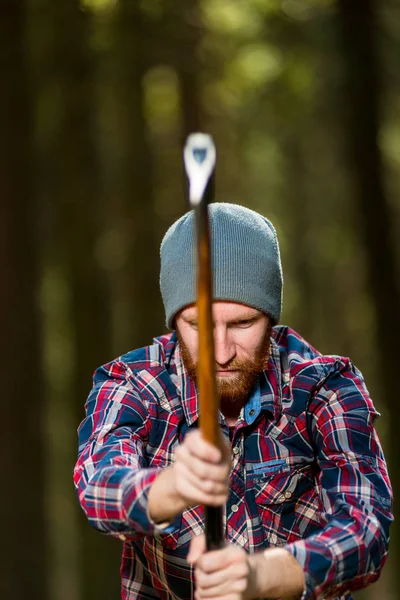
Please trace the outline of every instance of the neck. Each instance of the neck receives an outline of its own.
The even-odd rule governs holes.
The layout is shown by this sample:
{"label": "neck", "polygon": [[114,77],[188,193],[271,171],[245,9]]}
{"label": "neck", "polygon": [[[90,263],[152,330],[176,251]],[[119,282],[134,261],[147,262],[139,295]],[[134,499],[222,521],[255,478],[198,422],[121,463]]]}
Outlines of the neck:
{"label": "neck", "polygon": [[241,397],[234,401],[227,399],[221,399],[220,405],[220,409],[223,415],[228,426],[234,426],[238,419],[240,412],[242,408],[245,404],[248,398],[246,397]]}

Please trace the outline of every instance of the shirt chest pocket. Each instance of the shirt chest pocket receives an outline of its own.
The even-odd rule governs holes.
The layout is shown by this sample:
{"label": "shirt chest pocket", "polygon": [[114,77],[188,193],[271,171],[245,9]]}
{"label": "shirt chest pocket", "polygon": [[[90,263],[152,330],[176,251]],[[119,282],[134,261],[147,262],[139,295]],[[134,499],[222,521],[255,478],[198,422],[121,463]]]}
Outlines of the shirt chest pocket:
{"label": "shirt chest pocket", "polygon": [[311,467],[307,466],[304,468],[256,478],[253,483],[254,496],[265,539],[271,545],[283,545],[305,537],[320,527],[320,511],[319,500],[315,485],[313,473]]}

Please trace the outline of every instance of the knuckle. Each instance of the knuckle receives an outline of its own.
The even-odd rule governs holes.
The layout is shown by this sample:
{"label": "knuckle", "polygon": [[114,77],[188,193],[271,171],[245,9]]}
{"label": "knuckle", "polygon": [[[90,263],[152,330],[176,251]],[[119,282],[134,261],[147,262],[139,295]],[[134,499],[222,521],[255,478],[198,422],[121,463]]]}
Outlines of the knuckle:
{"label": "knuckle", "polygon": [[192,451],[196,448],[199,442],[198,437],[198,431],[189,431],[185,436],[183,441],[182,446]]}
{"label": "knuckle", "polygon": [[215,486],[212,480],[204,480],[203,483],[204,490],[209,493],[211,493],[215,492]]}
{"label": "knuckle", "polygon": [[247,582],[244,578],[240,578],[242,579],[237,580],[236,585],[236,591],[240,592],[244,592],[247,587]]}
{"label": "knuckle", "polygon": [[225,491],[225,490],[220,487],[222,486],[214,485],[213,488],[213,495],[216,496],[223,496]]}
{"label": "knuckle", "polygon": [[240,565],[237,569],[237,575],[244,581],[246,581],[249,575],[248,570],[245,566]]}
{"label": "knuckle", "polygon": [[196,583],[197,589],[198,589],[204,586],[206,578],[204,573],[197,567],[196,570]]}
{"label": "knuckle", "polygon": [[213,477],[218,481],[222,481],[226,479],[226,472],[224,467],[220,465],[214,468],[212,472]]}
{"label": "knuckle", "polygon": [[201,460],[198,464],[197,471],[198,478],[205,479],[208,477],[208,471],[206,466]]}
{"label": "knuckle", "polygon": [[211,506],[220,506],[224,503],[224,499],[223,501],[220,496],[208,496],[208,499],[207,504],[209,504]]}
{"label": "knuckle", "polygon": [[184,441],[186,441],[186,440],[190,442],[195,441],[193,442],[197,441],[198,438],[201,439],[201,431],[198,429],[194,429],[192,430],[187,432],[186,437],[185,435]]}
{"label": "knuckle", "polygon": [[180,464],[185,463],[188,454],[187,450],[184,446],[180,446],[176,449],[175,454],[175,464]]}
{"label": "knuckle", "polygon": [[[204,557],[201,557],[200,560],[203,558],[204,560],[202,561],[201,566],[201,586],[204,587],[207,582],[208,578],[208,574],[209,568],[207,564],[207,560],[205,560]],[[198,583],[198,578],[197,580],[198,575],[196,573],[196,583]]]}

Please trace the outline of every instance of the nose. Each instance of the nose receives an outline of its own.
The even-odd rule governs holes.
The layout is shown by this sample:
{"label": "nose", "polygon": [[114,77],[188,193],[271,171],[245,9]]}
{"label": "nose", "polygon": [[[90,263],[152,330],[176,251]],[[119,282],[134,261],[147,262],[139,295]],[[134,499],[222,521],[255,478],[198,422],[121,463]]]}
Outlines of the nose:
{"label": "nose", "polygon": [[235,346],[229,335],[227,328],[222,328],[215,327],[214,334],[215,355],[215,359],[218,365],[225,366],[235,357],[236,353]]}

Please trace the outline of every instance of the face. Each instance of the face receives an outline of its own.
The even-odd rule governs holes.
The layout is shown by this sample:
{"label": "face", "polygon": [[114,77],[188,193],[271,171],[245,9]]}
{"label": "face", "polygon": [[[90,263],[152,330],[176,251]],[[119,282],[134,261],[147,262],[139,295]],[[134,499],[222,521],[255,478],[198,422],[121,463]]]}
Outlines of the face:
{"label": "face", "polygon": [[[251,391],[258,376],[264,369],[268,358],[270,343],[271,325],[270,320],[266,314],[258,310],[245,305],[232,302],[218,301],[213,303],[214,337],[217,383],[221,401],[230,401],[235,402],[248,396]],[[196,368],[198,357],[198,341],[197,308],[194,304],[183,309],[176,318],[176,326],[178,339],[180,343],[184,364],[192,379],[196,380]]]}

